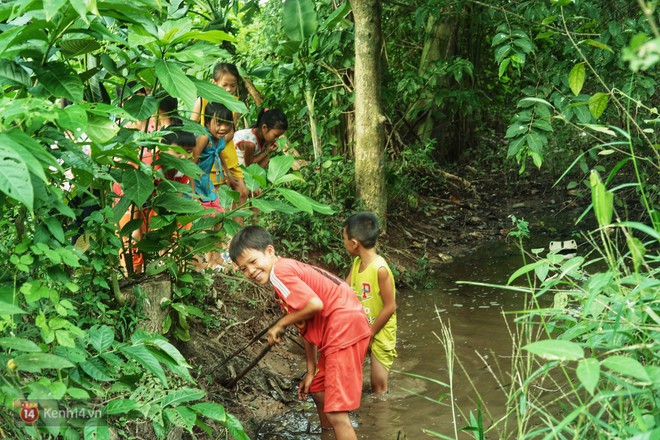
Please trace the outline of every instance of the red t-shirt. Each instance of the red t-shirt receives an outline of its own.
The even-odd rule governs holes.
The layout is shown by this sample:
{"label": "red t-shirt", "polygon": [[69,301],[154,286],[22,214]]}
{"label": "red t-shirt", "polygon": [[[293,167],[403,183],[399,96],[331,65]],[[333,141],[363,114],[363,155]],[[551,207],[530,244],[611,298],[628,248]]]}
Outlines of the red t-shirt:
{"label": "red t-shirt", "polygon": [[270,280],[275,289],[281,304],[286,312],[300,310],[314,297],[318,297],[323,303],[324,309],[308,320],[296,324],[304,338],[325,354],[350,346],[362,339],[370,336],[370,327],[363,308],[350,286],[336,276],[322,269],[291,259],[279,259],[273,266],[270,276]]}

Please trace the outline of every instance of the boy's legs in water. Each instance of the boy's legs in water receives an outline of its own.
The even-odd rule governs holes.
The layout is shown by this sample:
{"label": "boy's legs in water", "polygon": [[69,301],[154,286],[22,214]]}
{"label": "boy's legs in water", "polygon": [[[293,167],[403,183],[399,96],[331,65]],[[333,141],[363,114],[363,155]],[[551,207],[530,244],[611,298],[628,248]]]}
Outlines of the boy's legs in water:
{"label": "boy's legs in water", "polygon": [[329,412],[329,413],[324,412],[324,392],[317,392],[315,393],[310,393],[316,405],[321,423],[322,431],[321,440],[328,440],[334,439],[338,440],[357,440],[357,436],[350,420],[348,411]]}
{"label": "boy's legs in water", "polygon": [[389,372],[381,362],[377,360],[373,352],[370,354],[371,372],[371,385],[373,394],[386,393],[388,390],[388,376]]}

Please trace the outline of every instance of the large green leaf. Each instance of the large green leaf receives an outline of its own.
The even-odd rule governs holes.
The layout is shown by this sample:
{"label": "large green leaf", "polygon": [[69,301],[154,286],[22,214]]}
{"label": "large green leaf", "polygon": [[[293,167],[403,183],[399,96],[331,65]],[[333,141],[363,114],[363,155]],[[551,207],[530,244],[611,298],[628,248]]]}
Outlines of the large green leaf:
{"label": "large green leaf", "polygon": [[176,408],[168,408],[163,411],[163,413],[174,426],[182,427],[191,432],[193,427],[194,427],[197,416],[195,412],[190,409],[186,407],[178,407]]}
{"label": "large green leaf", "polygon": [[269,182],[273,183],[275,182],[287,173],[291,168],[295,160],[293,156],[283,155],[285,156],[277,156],[270,159],[268,167],[267,177]]}
{"label": "large green leaf", "polygon": [[24,159],[12,146],[5,143],[0,134],[0,191],[24,205],[31,211],[33,210],[34,196],[34,191],[27,165]]}
{"label": "large green leaf", "polygon": [[82,55],[93,52],[101,48],[101,46],[97,40],[93,38],[79,38],[75,39],[62,40],[60,44],[60,48],[65,58],[70,58]]}
{"label": "large green leaf", "polygon": [[575,96],[578,96],[584,84],[586,75],[585,67],[584,63],[578,63],[570,70],[568,77],[568,83],[571,90]]}
{"label": "large green leaf", "polygon": [[605,93],[596,93],[589,98],[588,105],[590,111],[592,115],[595,119],[598,119],[606,109],[609,99],[609,95]]}
{"label": "large green leaf", "polygon": [[171,193],[158,195],[153,201],[153,205],[156,207],[161,207],[173,213],[194,213],[202,211],[204,209],[198,201],[182,197]]}
{"label": "large green leaf", "polygon": [[96,358],[93,358],[81,363],[80,364],[80,368],[89,376],[94,379],[98,381],[107,382],[114,381],[115,379],[110,371],[102,364],[100,360]]}
{"label": "large green leaf", "polygon": [[347,15],[351,10],[351,6],[349,0],[340,4],[328,17],[322,24],[320,27],[323,30],[332,30],[340,22],[345,19]]}
{"label": "large green leaf", "polygon": [[227,414],[223,406],[219,404],[215,403],[205,402],[196,404],[192,405],[191,404],[190,408],[199,414],[205,417],[222,423],[226,421]]}
{"label": "large green leaf", "polygon": [[277,188],[277,191],[290,203],[297,208],[310,214],[314,211],[328,215],[335,213],[328,205],[322,204],[310,198],[295,191],[283,188]]}
{"label": "large green leaf", "polygon": [[[42,350],[37,344],[30,340],[18,337],[4,337],[0,339],[0,346],[5,348],[23,352],[41,352]],[[0,304],[0,310],[4,313],[4,309]]]}
{"label": "large green leaf", "polygon": [[625,356],[611,356],[600,362],[603,366],[620,374],[634,378],[644,382],[651,382],[651,379],[644,367],[638,360]]}
{"label": "large green leaf", "polygon": [[549,360],[560,360],[564,361],[577,360],[584,358],[584,351],[582,347],[576,343],[568,341],[550,340],[543,340],[525,345],[523,349]]}
{"label": "large green leaf", "polygon": [[98,419],[90,419],[86,422],[83,430],[84,434],[84,440],[110,440],[110,431],[107,425],[107,421],[103,419]]}
{"label": "large green leaf", "polygon": [[0,62],[0,84],[5,84],[15,86],[30,86],[30,75],[18,64],[9,60],[2,59]]}
{"label": "large green leaf", "polygon": [[23,314],[28,313],[19,307],[13,304],[2,301],[0,301],[0,315]]}
{"label": "large green leaf", "polygon": [[37,76],[41,84],[56,98],[65,98],[73,102],[78,102],[83,100],[83,83],[79,76],[69,68],[66,64],[59,62],[51,62],[36,70]]}
{"label": "large green leaf", "polygon": [[155,72],[158,79],[161,83],[164,89],[172,96],[181,99],[184,104],[190,109],[194,108],[194,104],[197,97],[196,92],[196,87],[189,77],[185,74],[179,65],[173,62],[165,60],[156,60],[155,65]]}
{"label": "large green leaf", "polygon": [[17,371],[38,372],[44,369],[61,369],[74,367],[74,364],[67,359],[59,356],[47,353],[30,353],[17,356],[14,360],[17,366]]}
{"label": "large green leaf", "polygon": [[160,404],[162,407],[171,406],[177,406],[182,403],[200,399],[205,398],[206,394],[204,390],[184,387],[177,390],[169,393],[161,400]]}
{"label": "large green leaf", "polygon": [[119,350],[130,358],[134,360],[144,367],[148,371],[155,375],[161,382],[165,386],[167,386],[167,380],[163,368],[153,354],[151,354],[145,345],[137,345],[133,346],[123,347]]}
{"label": "large green leaf", "polygon": [[142,404],[134,400],[130,399],[116,399],[109,402],[106,407],[106,414],[109,415],[124,414],[137,409],[143,406]]}
{"label": "large green leaf", "polygon": [[590,181],[592,196],[592,201],[596,218],[600,227],[605,227],[611,224],[613,213],[613,204],[614,194],[606,189],[605,185],[601,181],[597,171],[592,170],[590,174]]}
{"label": "large green leaf", "polygon": [[591,358],[587,358],[579,361],[576,371],[577,377],[588,392],[593,395],[594,392],[600,377],[600,363],[595,359]]}
{"label": "large green leaf", "polygon": [[93,115],[89,119],[86,127],[84,131],[93,141],[100,143],[106,143],[110,142],[119,130],[119,126],[106,116],[107,117]]}
{"label": "large green leaf", "polygon": [[194,31],[187,32],[175,38],[172,42],[172,44],[183,42],[187,42],[191,40],[199,40],[206,41],[212,43],[221,43],[225,41],[234,42],[236,41],[236,38],[229,34],[223,31],[217,30],[204,31],[196,30],[192,30]]}
{"label": "large green leaf", "polygon": [[283,25],[285,33],[290,40],[299,42],[307,40],[318,28],[318,23],[315,8],[315,3],[311,0],[286,0],[283,9]]}
{"label": "large green leaf", "polygon": [[124,195],[132,201],[138,206],[142,206],[152,194],[155,188],[152,178],[139,169],[132,169],[124,172],[122,178],[121,186],[124,192]]}
{"label": "large green leaf", "polygon": [[146,120],[155,114],[158,109],[159,105],[158,101],[151,95],[146,96],[138,95],[132,96],[124,102],[124,109],[133,117],[137,120]]}
{"label": "large green leaf", "polygon": [[227,108],[233,112],[242,113],[246,113],[247,109],[244,103],[222,88],[213,83],[206,81],[204,81],[193,78],[192,80],[196,88],[198,95],[206,99],[210,102],[218,102],[224,104]]}
{"label": "large green leaf", "polygon": [[89,343],[100,353],[104,352],[111,347],[114,341],[114,334],[113,329],[106,325],[104,325],[99,327],[95,326],[89,329],[87,333]]}

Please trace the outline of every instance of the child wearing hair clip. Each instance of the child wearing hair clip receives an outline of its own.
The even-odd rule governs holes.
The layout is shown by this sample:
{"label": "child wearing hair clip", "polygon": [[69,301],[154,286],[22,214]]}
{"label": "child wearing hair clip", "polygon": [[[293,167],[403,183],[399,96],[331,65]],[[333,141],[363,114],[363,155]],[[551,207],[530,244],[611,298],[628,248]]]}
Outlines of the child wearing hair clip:
{"label": "child wearing hair clip", "polygon": [[260,112],[258,116],[256,125],[252,128],[237,131],[234,136],[234,143],[237,148],[237,153],[240,165],[247,167],[253,163],[259,164],[262,168],[267,168],[271,153],[277,150],[278,146],[276,141],[285,133],[288,127],[288,123],[286,115],[281,110],[264,108]]}

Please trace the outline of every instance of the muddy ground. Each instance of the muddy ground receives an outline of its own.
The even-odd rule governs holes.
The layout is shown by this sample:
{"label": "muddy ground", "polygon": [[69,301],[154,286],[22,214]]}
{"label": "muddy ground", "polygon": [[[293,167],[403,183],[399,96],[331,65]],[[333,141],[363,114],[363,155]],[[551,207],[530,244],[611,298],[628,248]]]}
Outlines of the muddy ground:
{"label": "muddy ground", "polygon": [[[415,280],[414,274],[427,273],[441,269],[443,264],[458,256],[468,253],[490,240],[505,240],[512,224],[508,216],[513,213],[519,217],[545,215],[557,213],[575,206],[575,198],[562,189],[552,188],[552,181],[539,175],[520,180],[515,175],[481,174],[467,167],[441,179],[445,181],[435,193],[417,197],[416,209],[400,209],[389,214],[387,235],[382,239],[381,250],[396,267],[400,275],[399,285]],[[209,400],[221,403],[242,422],[251,436],[262,422],[286,411],[294,403],[295,389],[304,370],[304,352],[296,336],[289,332],[285,343],[273,349],[241,380],[231,389],[225,385],[252,361],[266,345],[263,341],[256,342],[229,362],[224,362],[230,353],[243,346],[261,330],[267,327],[281,311],[272,298],[273,292],[268,288],[252,285],[239,275],[226,274],[217,276],[209,296],[208,312],[218,318],[215,326],[198,326],[192,333],[192,339],[179,347],[193,367],[194,374],[199,383],[207,391]]]}

